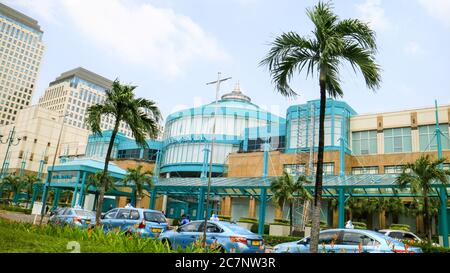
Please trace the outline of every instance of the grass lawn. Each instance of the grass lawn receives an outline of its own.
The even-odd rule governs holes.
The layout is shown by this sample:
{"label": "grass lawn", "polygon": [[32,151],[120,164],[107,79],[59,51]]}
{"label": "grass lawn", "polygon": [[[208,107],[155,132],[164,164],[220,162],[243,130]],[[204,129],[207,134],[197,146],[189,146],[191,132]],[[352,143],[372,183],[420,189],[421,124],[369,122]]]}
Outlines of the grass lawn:
{"label": "grass lawn", "polygon": [[[73,248],[67,246],[75,244],[79,245],[79,252],[84,253],[199,253],[204,252],[204,248],[196,246],[189,247],[185,249],[178,249],[172,250],[160,241],[156,239],[148,239],[142,238],[137,235],[127,235],[122,232],[110,232],[106,234],[100,229],[94,229],[90,230],[68,227],[56,227],[48,225],[39,226],[26,223],[13,222],[9,220],[0,219],[0,253],[69,253],[73,251]],[[216,250],[208,250],[208,252],[219,252]]]}

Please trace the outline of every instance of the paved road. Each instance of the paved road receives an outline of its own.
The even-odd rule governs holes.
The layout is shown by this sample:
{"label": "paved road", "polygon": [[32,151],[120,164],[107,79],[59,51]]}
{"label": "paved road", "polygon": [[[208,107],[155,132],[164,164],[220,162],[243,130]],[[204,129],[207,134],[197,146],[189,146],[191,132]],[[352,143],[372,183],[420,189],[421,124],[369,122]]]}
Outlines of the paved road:
{"label": "paved road", "polygon": [[[33,223],[35,216],[33,215],[29,215],[21,213],[13,212],[8,211],[0,210],[0,218],[21,222]],[[44,224],[47,223],[48,219],[47,215],[45,218],[44,216],[43,222]],[[40,219],[40,216],[39,215],[36,219],[37,223]]]}

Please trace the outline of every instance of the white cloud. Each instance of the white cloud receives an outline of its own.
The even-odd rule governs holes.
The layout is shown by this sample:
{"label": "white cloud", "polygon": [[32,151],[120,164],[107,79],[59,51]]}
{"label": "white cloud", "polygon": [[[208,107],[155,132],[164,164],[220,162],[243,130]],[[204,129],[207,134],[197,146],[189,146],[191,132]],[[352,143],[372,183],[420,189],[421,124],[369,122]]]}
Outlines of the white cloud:
{"label": "white cloud", "polygon": [[432,17],[434,17],[448,27],[450,27],[450,1],[448,0],[419,0],[418,2],[423,6]]}
{"label": "white cloud", "polygon": [[356,8],[362,20],[367,22],[376,30],[387,30],[390,26],[390,22],[386,16],[384,10],[381,6],[381,0],[367,0],[363,3],[356,5]]}
{"label": "white cloud", "polygon": [[[67,21],[73,27],[95,47],[115,58],[119,59],[133,65],[139,65],[170,77],[177,76],[186,68],[187,64],[200,60],[226,61],[230,58],[219,46],[214,38],[206,33],[200,26],[187,16],[180,14],[169,8],[159,8],[147,3],[135,0],[8,0],[17,6],[21,6],[29,12],[34,12],[44,19],[51,19],[57,17],[52,15],[52,10],[59,10],[58,19]],[[67,25],[67,31],[71,31]]]}
{"label": "white cloud", "polygon": [[407,54],[414,56],[422,55],[426,52],[425,51],[419,43],[415,41],[410,41],[412,42],[407,43],[404,49]]}

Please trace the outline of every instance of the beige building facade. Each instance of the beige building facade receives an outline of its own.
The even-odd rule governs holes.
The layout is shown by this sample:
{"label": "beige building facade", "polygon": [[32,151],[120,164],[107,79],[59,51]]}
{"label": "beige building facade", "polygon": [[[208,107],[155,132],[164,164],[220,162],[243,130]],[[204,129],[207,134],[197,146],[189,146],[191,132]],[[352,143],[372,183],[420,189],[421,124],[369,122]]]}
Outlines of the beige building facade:
{"label": "beige building facade", "polygon": [[43,33],[37,21],[5,5],[0,3],[0,126],[14,123],[20,110],[29,106],[34,92],[36,88],[36,84],[45,48],[42,38]]}
{"label": "beige building facade", "polygon": [[[80,67],[63,73],[52,82],[51,82],[43,95],[39,99],[39,105],[56,112],[60,115],[65,115],[64,123],[84,130],[89,130],[85,122],[88,107],[101,103],[106,99],[105,95],[105,91],[111,88],[113,82],[112,81],[86,69]],[[101,130],[113,130],[115,118],[104,115],[101,120]],[[133,136],[127,124],[121,123],[119,129],[120,132],[129,137]]]}
{"label": "beige building facade", "polygon": [[0,156],[1,164],[5,166],[5,173],[12,173],[18,175],[22,169],[24,173],[30,173],[37,174],[41,171],[43,176],[47,173],[47,169],[53,162],[60,133],[61,137],[56,160],[57,165],[60,160],[60,156],[66,156],[75,157],[84,155],[89,131],[80,129],[70,125],[63,124],[62,119],[56,112],[37,106],[32,106],[20,111],[16,123],[0,127],[0,135],[2,135],[2,142],[6,142],[9,136],[14,132],[12,144],[9,149],[8,155],[6,156],[8,144],[2,144],[0,147]]}

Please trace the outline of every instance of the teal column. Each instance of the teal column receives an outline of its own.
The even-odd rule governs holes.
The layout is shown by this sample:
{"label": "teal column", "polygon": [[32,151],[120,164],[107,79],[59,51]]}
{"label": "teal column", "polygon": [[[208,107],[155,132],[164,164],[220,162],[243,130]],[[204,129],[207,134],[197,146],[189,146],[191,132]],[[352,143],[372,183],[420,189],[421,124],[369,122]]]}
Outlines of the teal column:
{"label": "teal column", "polygon": [[264,233],[265,215],[266,209],[267,189],[262,187],[261,192],[259,206],[259,220],[258,233],[259,235],[263,235]]}
{"label": "teal column", "polygon": [[263,178],[267,178],[268,174],[268,160],[269,156],[270,144],[267,142],[266,142],[262,145],[264,146],[264,150],[263,167],[263,171],[262,176]]}
{"label": "teal column", "polygon": [[81,186],[79,192],[80,190],[80,196],[78,200],[78,205],[82,207],[83,207],[85,191],[85,184],[86,180],[87,172],[83,172],[82,181]]}
{"label": "teal column", "polygon": [[53,175],[52,171],[48,171],[47,178],[46,176],[46,181],[44,186],[42,198],[42,202],[43,204],[41,212],[42,215],[45,214],[45,210],[47,199],[49,187],[49,178]]}
{"label": "teal column", "polygon": [[23,156],[23,159],[21,163],[21,166],[19,170],[19,177],[22,177],[23,175],[26,163],[27,153]]}
{"label": "teal column", "polygon": [[[435,108],[436,126],[435,133],[436,135],[437,145],[438,159],[442,159],[443,155],[442,154],[442,150],[441,135],[441,131],[439,125],[439,120],[438,111],[437,100],[435,100]],[[440,167],[442,167],[441,165]]]}
{"label": "teal column", "polygon": [[144,150],[142,147],[140,150],[140,157],[138,158],[143,159],[144,157]]}
{"label": "teal column", "polygon": [[198,200],[197,211],[197,220],[202,220],[204,216],[204,204],[205,192],[204,194],[205,189],[202,187],[200,187],[199,192]]}
{"label": "teal column", "polygon": [[210,150],[205,146],[204,150],[203,148],[204,153],[204,157],[203,162],[201,176],[202,179],[206,179],[207,178],[208,170],[209,154]]}
{"label": "teal column", "polygon": [[31,203],[29,205],[29,209],[31,209],[33,205],[36,200],[39,193],[39,187],[36,185],[33,186],[33,191]]}
{"label": "teal column", "polygon": [[156,199],[157,192],[155,187],[151,191],[150,201],[149,208],[150,209],[155,209]]}
{"label": "teal column", "polygon": [[344,188],[339,188],[338,191],[339,195],[338,200],[338,228],[344,228],[345,214],[345,195]]}
{"label": "teal column", "polygon": [[243,151],[248,151],[248,147],[249,133],[249,128],[245,128],[244,133],[243,147]]}
{"label": "teal column", "polygon": [[76,203],[78,187],[79,182],[80,178],[81,171],[78,171],[77,174],[77,176],[75,184],[74,191],[73,195],[72,202],[71,206],[74,207]]}
{"label": "teal column", "polygon": [[154,175],[155,180],[156,182],[159,177],[160,166],[161,158],[161,150],[158,150],[156,155],[156,159],[155,163],[154,172],[153,171]]}
{"label": "teal column", "polygon": [[57,208],[58,206],[60,195],[61,190],[60,188],[56,188],[55,190],[54,197],[52,205],[52,208],[53,210]]}
{"label": "teal column", "polygon": [[340,144],[340,150],[339,154],[340,158],[340,170],[339,174],[342,178],[345,174],[344,172],[345,168],[345,141],[343,137],[342,136],[339,138]]}
{"label": "teal column", "polygon": [[448,230],[447,207],[447,191],[445,186],[441,186],[440,189],[440,212],[438,222],[439,220],[440,226],[440,233],[443,237],[443,246],[445,247],[449,247],[449,244],[448,235],[449,237]]}
{"label": "teal column", "polygon": [[41,178],[44,164],[44,160],[43,159],[41,160],[40,161],[38,172],[37,178],[39,179]]}

